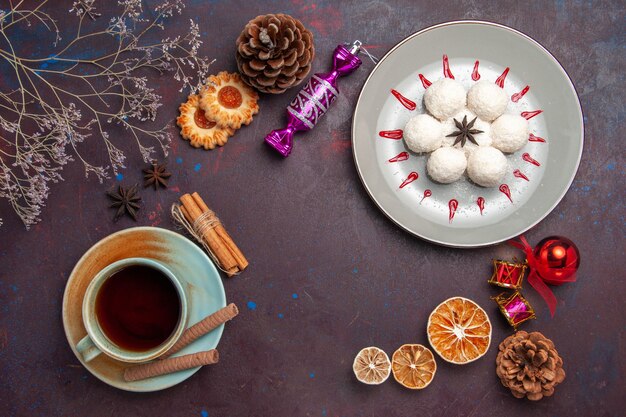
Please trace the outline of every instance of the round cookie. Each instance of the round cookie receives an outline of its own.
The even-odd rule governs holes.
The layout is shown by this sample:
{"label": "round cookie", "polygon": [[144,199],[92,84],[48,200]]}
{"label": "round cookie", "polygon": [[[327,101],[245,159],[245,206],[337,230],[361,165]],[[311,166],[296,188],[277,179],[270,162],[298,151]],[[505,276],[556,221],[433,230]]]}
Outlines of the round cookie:
{"label": "round cookie", "polygon": [[249,125],[253,119],[253,115],[257,114],[259,110],[257,102],[259,97],[257,93],[242,81],[239,74],[223,71],[214,76],[211,76],[207,79],[206,86],[201,92],[200,105],[209,118],[216,121],[220,126],[238,129],[243,125]]}
{"label": "round cookie", "polygon": [[190,95],[187,102],[181,104],[179,108],[180,115],[177,119],[177,124],[181,129],[181,134],[184,139],[190,141],[191,145],[197,148],[202,147],[207,150],[213,149],[217,146],[223,146],[228,140],[228,138],[234,134],[235,130],[227,127],[221,127],[214,121],[207,119],[204,111],[200,108],[198,95]]}

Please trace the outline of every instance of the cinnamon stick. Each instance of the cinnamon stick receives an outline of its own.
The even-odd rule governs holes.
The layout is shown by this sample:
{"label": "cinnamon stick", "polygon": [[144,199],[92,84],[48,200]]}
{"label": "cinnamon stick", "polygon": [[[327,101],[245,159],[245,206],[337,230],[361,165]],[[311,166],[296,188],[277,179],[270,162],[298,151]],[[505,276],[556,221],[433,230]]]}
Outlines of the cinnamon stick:
{"label": "cinnamon stick", "polygon": [[[228,276],[233,276],[239,271],[238,264],[233,256],[226,246],[222,238],[217,233],[215,228],[209,227],[202,232],[202,237],[205,241],[213,254],[214,254],[221,266],[226,272]],[[208,210],[208,207],[204,206],[207,210],[204,210],[197,204],[195,199],[189,194],[185,194],[179,198],[182,204],[181,210],[185,216],[192,220],[190,222],[192,225],[202,214]]]}
{"label": "cinnamon stick", "polygon": [[160,359],[164,359],[178,352],[202,336],[208,333],[227,321],[233,319],[238,313],[238,309],[234,303],[232,303],[208,316],[185,331],[180,338]]}
{"label": "cinnamon stick", "polygon": [[130,367],[125,369],[124,374],[124,380],[130,382],[167,374],[193,368],[199,366],[207,365],[217,363],[219,359],[219,355],[217,350],[213,349],[212,350],[200,352],[148,363]]}
{"label": "cinnamon stick", "polygon": [[[228,233],[220,222],[215,228],[216,233],[221,237],[226,247],[236,261],[240,271],[244,270],[249,264],[247,260],[241,251],[234,242]],[[209,211],[210,210],[198,193],[194,192],[191,196],[203,212]]]}

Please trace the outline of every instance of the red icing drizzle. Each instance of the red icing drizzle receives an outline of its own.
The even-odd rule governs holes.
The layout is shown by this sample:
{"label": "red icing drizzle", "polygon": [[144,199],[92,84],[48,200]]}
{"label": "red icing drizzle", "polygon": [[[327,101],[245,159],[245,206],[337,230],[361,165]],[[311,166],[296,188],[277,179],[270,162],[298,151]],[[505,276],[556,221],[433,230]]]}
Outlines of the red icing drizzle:
{"label": "red icing drizzle", "polygon": [[507,76],[509,72],[510,68],[508,66],[496,80],[495,82],[500,88],[504,88],[504,83]]}
{"label": "red icing drizzle", "polygon": [[523,160],[536,166],[540,166],[540,163],[531,157],[528,153],[524,153],[522,156],[522,158]]}
{"label": "red icing drizzle", "polygon": [[396,130],[380,131],[379,134],[380,137],[397,140],[402,138],[403,136],[403,132],[400,128]]}
{"label": "red icing drizzle", "polygon": [[394,157],[388,160],[390,162],[397,162],[406,161],[409,157],[409,156],[408,152],[402,152],[400,153]]}
{"label": "red icing drizzle", "polygon": [[534,135],[534,134],[531,133],[529,136],[529,141],[532,142],[540,142],[545,143],[546,141],[545,139]]}
{"label": "red icing drizzle", "polygon": [[518,169],[517,169],[513,171],[513,175],[518,178],[523,179],[527,181],[529,181],[528,177],[524,174]]}
{"label": "red icing drizzle", "polygon": [[410,110],[415,110],[416,106],[416,103],[403,96],[403,95],[394,89],[392,89],[391,92],[398,100],[405,107]]}
{"label": "red icing drizzle", "polygon": [[419,176],[418,173],[413,171],[408,176],[401,184],[399,187],[401,189],[405,187],[407,185],[418,179]]}
{"label": "red icing drizzle", "polygon": [[479,62],[477,59],[475,62],[471,76],[473,81],[478,81],[480,78],[481,77],[478,71],[479,63]]}
{"label": "red icing drizzle", "polygon": [[449,208],[449,222],[451,223],[455,215],[456,211],[458,207],[458,201],[455,199],[451,199],[448,204]]}
{"label": "red icing drizzle", "polygon": [[451,72],[449,64],[449,60],[447,55],[445,53],[443,56],[443,71],[444,77],[452,79],[456,79],[455,78]]}
{"label": "red icing drizzle", "polygon": [[423,200],[427,198],[432,196],[432,191],[430,189],[426,189],[424,192],[422,199],[420,201],[420,205],[423,201]]}
{"label": "red icing drizzle", "polygon": [[481,216],[483,215],[483,212],[485,203],[485,199],[482,197],[478,197],[477,201],[476,202],[479,208]]}
{"label": "red icing drizzle", "polygon": [[506,195],[508,199],[512,202],[511,194],[509,186],[506,184],[501,184],[499,188],[499,191]]}
{"label": "red icing drizzle", "polygon": [[522,112],[521,115],[523,117],[527,119],[528,120],[542,113],[544,111],[542,110],[534,110],[536,111],[525,112],[527,111]]}
{"label": "red icing drizzle", "polygon": [[527,84],[520,92],[516,93],[511,96],[511,101],[516,103],[517,102],[528,92],[530,87]]}
{"label": "red icing drizzle", "polygon": [[425,89],[429,87],[429,86],[433,84],[427,79],[425,78],[423,74],[419,73],[421,74],[418,74],[420,80],[422,84]]}

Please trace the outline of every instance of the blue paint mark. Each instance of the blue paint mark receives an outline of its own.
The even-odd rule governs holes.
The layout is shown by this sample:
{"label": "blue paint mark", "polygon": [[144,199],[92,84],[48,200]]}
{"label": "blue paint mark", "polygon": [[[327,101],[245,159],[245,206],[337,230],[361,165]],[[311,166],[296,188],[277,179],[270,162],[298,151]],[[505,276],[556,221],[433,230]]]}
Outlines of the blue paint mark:
{"label": "blue paint mark", "polygon": [[200,171],[201,167],[201,163],[197,163],[194,167],[194,171],[196,172]]}
{"label": "blue paint mark", "polygon": [[615,170],[616,166],[616,164],[614,163],[610,163],[608,164],[607,165],[607,170]]}
{"label": "blue paint mark", "polygon": [[322,416],[327,416],[327,411],[324,407],[322,410]]}
{"label": "blue paint mark", "polygon": [[358,273],[358,268],[356,267],[354,267],[352,271],[353,275],[354,274]]}
{"label": "blue paint mark", "polygon": [[315,376],[316,375],[312,372],[309,374],[309,378],[314,378]]}
{"label": "blue paint mark", "polygon": [[298,299],[299,297],[297,293],[293,293],[292,296],[293,299]]}
{"label": "blue paint mark", "polygon": [[122,173],[118,173],[116,176],[116,180],[118,181],[122,181],[124,177]]}
{"label": "blue paint mark", "polygon": [[587,192],[591,190],[591,186],[584,186],[580,189],[583,191]]}
{"label": "blue paint mark", "polygon": [[600,223],[598,221],[594,221],[593,224],[596,225]]}
{"label": "blue paint mark", "polygon": [[278,318],[283,319],[281,318],[285,318],[284,317],[283,313],[278,313]]}
{"label": "blue paint mark", "polygon": [[176,159],[176,163],[181,164],[183,160],[181,157],[177,157]]}
{"label": "blue paint mark", "polygon": [[18,291],[18,287],[16,285],[12,284],[11,286],[10,284],[11,289],[13,292],[17,292]]}
{"label": "blue paint mark", "polygon": [[248,301],[247,304],[248,309],[251,310],[256,310],[257,306],[257,304],[253,301]]}
{"label": "blue paint mark", "polygon": [[207,411],[203,409],[202,411],[201,409],[201,413],[200,413],[202,417],[208,417],[209,415],[208,411]]}

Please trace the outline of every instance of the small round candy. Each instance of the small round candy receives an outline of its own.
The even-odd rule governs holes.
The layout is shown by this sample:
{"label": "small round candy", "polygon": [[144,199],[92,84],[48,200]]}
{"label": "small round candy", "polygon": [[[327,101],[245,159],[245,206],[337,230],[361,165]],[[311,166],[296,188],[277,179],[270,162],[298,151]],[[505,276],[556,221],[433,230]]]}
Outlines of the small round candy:
{"label": "small round candy", "polygon": [[452,147],[442,147],[433,152],[430,156],[427,162],[427,170],[429,175],[434,181],[445,184],[454,182],[460,179],[464,172],[467,166],[467,160],[463,151]]}
{"label": "small round candy", "polygon": [[493,187],[498,185],[506,174],[507,166],[507,160],[504,154],[499,150],[489,146],[478,146],[468,159],[467,169],[468,175],[473,182],[484,187]]}
{"label": "small round candy", "polygon": [[443,141],[442,124],[437,120],[431,116],[426,114],[420,114],[411,118],[407,123],[404,129],[403,134],[404,139],[409,149],[417,153],[430,152],[440,147]]}
{"label": "small round candy", "polygon": [[505,91],[493,82],[482,80],[473,85],[468,92],[467,101],[468,108],[473,112],[481,119],[490,122],[501,116],[505,112],[509,99]]}
{"label": "small round candy", "polygon": [[490,135],[493,141],[492,146],[506,153],[511,153],[520,149],[528,142],[529,134],[529,130],[528,121],[520,115],[504,114],[491,123]]}
{"label": "small round candy", "polygon": [[466,104],[466,92],[462,84],[455,80],[447,78],[443,78],[433,83],[426,90],[424,97],[425,106],[430,113],[439,120],[444,120],[459,112]]}

